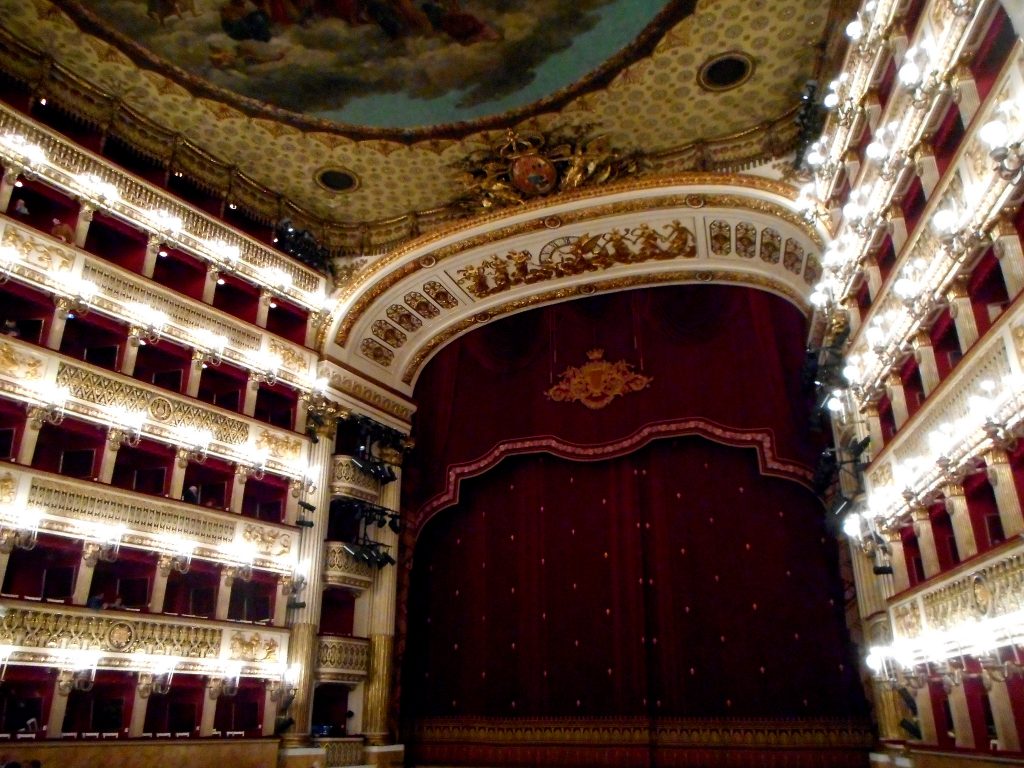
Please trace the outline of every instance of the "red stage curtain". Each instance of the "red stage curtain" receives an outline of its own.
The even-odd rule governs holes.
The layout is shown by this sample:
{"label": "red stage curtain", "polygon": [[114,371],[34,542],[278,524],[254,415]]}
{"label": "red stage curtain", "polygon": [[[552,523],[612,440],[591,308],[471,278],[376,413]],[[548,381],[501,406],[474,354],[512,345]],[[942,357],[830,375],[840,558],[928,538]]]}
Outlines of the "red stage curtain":
{"label": "red stage curtain", "polygon": [[[402,735],[418,764],[511,765],[856,765],[865,761],[866,706],[844,621],[844,608],[834,538],[825,532],[821,504],[799,480],[819,449],[808,433],[808,407],[798,381],[804,355],[805,319],[793,306],[773,295],[732,286],[654,288],[554,306],[496,322],[453,343],[432,360],[417,386],[416,449],[406,465],[399,634]],[[649,388],[617,398],[600,410],[549,400],[543,394],[567,366],[582,364],[591,348],[604,348],[606,361],[626,360],[654,379]],[[660,424],[681,427],[633,444],[626,439]],[[786,472],[764,466],[766,450],[783,461]],[[718,426],[713,429],[681,429],[689,421]],[[725,733],[718,747],[708,746],[711,731]],[[618,441],[621,449],[608,455],[598,450]]]}

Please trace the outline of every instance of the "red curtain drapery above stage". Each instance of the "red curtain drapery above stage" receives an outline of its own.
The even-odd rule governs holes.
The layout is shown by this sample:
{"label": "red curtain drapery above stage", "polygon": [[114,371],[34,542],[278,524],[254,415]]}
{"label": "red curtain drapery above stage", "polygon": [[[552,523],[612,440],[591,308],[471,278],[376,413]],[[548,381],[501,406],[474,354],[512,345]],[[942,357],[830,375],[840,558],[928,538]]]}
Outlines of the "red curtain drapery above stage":
{"label": "red curtain drapery above stage", "polygon": [[[416,449],[406,466],[403,507],[410,512],[412,526],[455,499],[461,478],[485,470],[490,459],[511,453],[510,444],[544,438],[565,446],[590,447],[620,443],[649,426],[697,422],[738,434],[753,433],[768,436],[770,456],[779,463],[772,471],[801,480],[814,462],[815,447],[807,441],[808,408],[800,389],[799,374],[804,354],[805,318],[795,307],[777,296],[746,288],[706,285],[658,288],[600,296],[520,314],[486,326],[450,344],[431,361],[417,385]],[[601,348],[608,362],[624,361],[652,380],[646,389],[619,396],[597,411],[577,403],[553,401],[545,394],[568,367],[584,364],[587,351]]]}

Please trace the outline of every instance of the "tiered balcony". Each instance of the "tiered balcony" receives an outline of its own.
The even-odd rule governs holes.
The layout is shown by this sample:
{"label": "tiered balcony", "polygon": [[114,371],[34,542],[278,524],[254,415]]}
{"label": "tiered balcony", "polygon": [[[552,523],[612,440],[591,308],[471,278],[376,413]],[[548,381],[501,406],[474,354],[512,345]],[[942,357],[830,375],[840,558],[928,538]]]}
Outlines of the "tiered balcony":
{"label": "tiered balcony", "polygon": [[343,683],[350,685],[355,685],[365,680],[369,672],[369,641],[361,638],[352,638],[320,636],[319,641],[317,671],[318,681],[323,682]]}
{"label": "tiered balcony", "polygon": [[371,586],[374,579],[374,568],[367,563],[358,561],[346,550],[344,542],[335,542],[329,541],[324,543],[324,581],[326,585],[341,587],[360,592]]}

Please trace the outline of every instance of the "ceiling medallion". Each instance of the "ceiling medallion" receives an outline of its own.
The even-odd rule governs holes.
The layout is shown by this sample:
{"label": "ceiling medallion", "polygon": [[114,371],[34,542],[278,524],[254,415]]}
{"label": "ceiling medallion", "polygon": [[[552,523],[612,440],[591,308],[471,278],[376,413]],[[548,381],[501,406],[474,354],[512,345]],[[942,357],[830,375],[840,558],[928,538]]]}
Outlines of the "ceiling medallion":
{"label": "ceiling medallion", "polygon": [[457,204],[473,212],[478,212],[524,204],[530,199],[582,187],[593,186],[633,175],[643,166],[639,153],[624,153],[610,146],[606,136],[584,137],[546,135],[537,131],[518,132],[510,128],[502,142],[472,154],[460,164],[466,191]]}
{"label": "ceiling medallion", "polygon": [[570,366],[560,376],[560,381],[545,392],[550,399],[561,402],[577,401],[593,410],[605,407],[617,396],[640,391],[648,387],[653,378],[634,372],[632,365],[622,360],[612,363],[603,359],[604,349],[597,348],[587,352],[588,361],[579,367]]}
{"label": "ceiling medallion", "polygon": [[716,92],[729,90],[740,86],[749,80],[754,73],[755,63],[752,57],[742,51],[729,51],[714,56],[709,59],[701,66],[697,76],[697,80],[700,87],[707,91]]}

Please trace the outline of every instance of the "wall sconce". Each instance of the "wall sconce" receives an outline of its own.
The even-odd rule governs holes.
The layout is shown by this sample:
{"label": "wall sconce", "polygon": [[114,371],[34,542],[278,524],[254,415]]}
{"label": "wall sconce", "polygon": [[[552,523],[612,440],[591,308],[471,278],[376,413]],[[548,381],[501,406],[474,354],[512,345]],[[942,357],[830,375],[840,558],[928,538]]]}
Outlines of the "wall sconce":
{"label": "wall sconce", "polygon": [[269,386],[273,386],[277,383],[278,377],[278,371],[282,362],[280,357],[268,352],[261,351],[250,354],[249,358],[249,365],[251,369],[251,377],[254,382],[259,383],[265,383]]}
{"label": "wall sconce", "polygon": [[61,662],[62,669],[58,683],[58,689],[64,695],[68,695],[72,690],[84,692],[90,692],[94,686],[100,653],[96,651],[82,650],[72,650],[66,652]]}
{"label": "wall sconce", "polygon": [[268,683],[268,690],[273,701],[278,701],[283,699],[286,703],[283,705],[283,709],[287,709],[297,692],[302,668],[301,664],[296,663],[287,667],[283,672],[280,678],[270,680]]}
{"label": "wall sconce", "polygon": [[213,439],[213,434],[208,430],[187,426],[182,426],[177,429],[177,442],[179,446],[177,455],[178,459],[178,465],[184,469],[190,461],[200,464],[204,463],[208,455],[208,448]]}
{"label": "wall sconce", "polygon": [[38,536],[39,524],[46,513],[45,509],[37,505],[28,505],[20,508],[11,504],[0,507],[5,522],[0,524],[0,552],[8,553],[16,547],[28,551],[34,549],[38,542]]}
{"label": "wall sconce", "polygon": [[[995,111],[996,116],[990,121],[983,125],[977,137],[989,148],[989,155],[996,164],[995,169],[1001,179],[1012,184],[1018,184],[1024,175],[1024,137],[1020,136],[1021,130],[1012,105],[1008,102],[1003,102]],[[1011,123],[1017,130],[1018,136],[1011,140]]]}
{"label": "wall sconce", "polygon": [[93,566],[99,561],[111,563],[116,562],[119,554],[121,539],[125,531],[124,527],[108,525],[104,523],[96,523],[83,543],[83,556],[86,563]]}
{"label": "wall sconce", "polygon": [[[293,479],[290,484],[292,497],[298,498],[314,492],[317,488],[316,480],[320,475],[320,467],[310,467],[306,469],[296,469],[296,473],[301,473],[303,477]],[[299,505],[304,508],[308,507],[315,512],[315,506],[300,500]]]}
{"label": "wall sconce", "polygon": [[824,107],[835,114],[838,124],[842,126],[851,125],[859,113],[860,105],[847,93],[849,82],[848,73],[843,73],[835,80],[831,81],[828,87],[828,92],[823,99],[822,103]]}
{"label": "wall sconce", "polygon": [[81,194],[88,199],[100,205],[115,203],[121,199],[121,195],[117,187],[112,183],[104,180],[94,174],[81,174],[73,178]]}
{"label": "wall sconce", "polygon": [[108,440],[114,446],[125,445],[132,447],[137,447],[141,439],[142,428],[145,423],[147,415],[145,411],[131,411],[122,407],[114,407],[109,410],[108,421]]}
{"label": "wall sconce", "polygon": [[75,314],[86,315],[90,309],[90,303],[98,291],[97,285],[91,281],[73,276],[68,276],[64,278],[67,291],[65,295],[54,295],[56,310],[56,316],[61,319],[66,319]]}
{"label": "wall sconce", "polygon": [[38,429],[45,422],[56,426],[63,422],[65,415],[65,406],[70,394],[69,389],[44,380],[37,383],[34,388],[33,397],[34,402],[28,404],[28,412],[32,426]]}
{"label": "wall sconce", "polygon": [[922,109],[928,106],[937,95],[951,91],[951,86],[945,75],[937,70],[932,63],[936,56],[933,42],[926,38],[917,45],[906,49],[903,62],[897,74],[899,80],[911,93],[912,104],[915,108]]}
{"label": "wall sconce", "polygon": [[233,570],[228,576],[246,582],[250,581],[252,577],[253,565],[256,553],[252,546],[239,542],[231,542],[220,546],[220,550],[229,562],[229,568]]}
{"label": "wall sconce", "polygon": [[944,249],[951,258],[959,260],[967,259],[974,251],[990,238],[984,230],[973,228],[968,220],[969,216],[954,204],[950,205],[935,212],[931,222],[932,228],[942,244]]}
{"label": "wall sconce", "polygon": [[21,253],[17,248],[12,245],[0,245],[0,285],[7,283],[13,273],[14,265],[21,260]]}
{"label": "wall sconce", "polygon": [[281,291],[285,291],[292,286],[293,280],[292,275],[278,267],[273,267],[263,271],[263,277],[267,284],[276,290]]}
{"label": "wall sconce", "polygon": [[142,215],[151,225],[158,232],[169,235],[175,235],[179,233],[183,227],[183,223],[181,218],[167,211],[161,210],[155,211],[141,211]]}
{"label": "wall sconce", "polygon": [[266,466],[268,455],[265,451],[250,451],[243,460],[238,463],[240,467],[244,467],[246,471],[247,476],[258,481],[263,480],[265,476]]}
{"label": "wall sconce", "polygon": [[14,651],[14,647],[9,645],[0,645],[0,683],[2,683],[5,679],[8,664],[10,657]]}
{"label": "wall sconce", "polygon": [[153,694],[160,695],[165,695],[169,693],[178,661],[176,658],[170,658],[160,665],[155,667],[152,673],[151,684],[151,690]]}
{"label": "wall sconce", "polygon": [[220,365],[223,360],[224,350],[229,341],[227,337],[213,332],[205,328],[199,328],[193,334],[196,340],[197,353],[201,362],[215,367]]}
{"label": "wall sconce", "polygon": [[0,145],[17,161],[27,166],[46,164],[48,159],[45,150],[38,145],[31,142],[18,134],[10,133],[0,137]]}
{"label": "wall sconce", "polygon": [[239,686],[239,681],[241,676],[242,662],[229,662],[223,666],[221,676],[222,677],[211,680],[211,687],[217,688],[221,696],[233,697],[237,694]]}
{"label": "wall sconce", "polygon": [[164,541],[164,546],[166,561],[162,561],[161,565],[169,569],[167,573],[171,570],[183,575],[189,572],[194,550],[197,544],[186,539],[174,537],[167,537]]}
{"label": "wall sconce", "polygon": [[221,269],[233,270],[241,255],[239,247],[235,245],[222,241],[208,241],[204,244],[210,255],[211,260],[218,264]]}
{"label": "wall sconce", "polygon": [[125,307],[126,316],[132,320],[128,340],[132,346],[158,343],[161,337],[162,332],[168,321],[167,314],[148,305],[140,302],[132,302]]}

